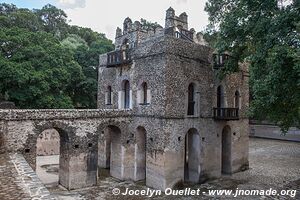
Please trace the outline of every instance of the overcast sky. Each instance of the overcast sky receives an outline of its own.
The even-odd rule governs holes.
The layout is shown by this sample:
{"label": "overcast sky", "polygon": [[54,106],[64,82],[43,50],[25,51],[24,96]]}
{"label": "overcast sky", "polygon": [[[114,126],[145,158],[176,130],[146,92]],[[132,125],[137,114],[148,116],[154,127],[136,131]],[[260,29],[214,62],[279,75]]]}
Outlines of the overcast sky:
{"label": "overcast sky", "polygon": [[105,33],[107,37],[113,40],[115,36],[115,31],[117,26],[122,27],[123,22],[126,17],[130,17],[134,21],[139,20],[143,18],[153,22],[157,22],[163,26],[164,26],[165,12],[171,5],[175,10],[177,15],[183,12],[187,12],[189,19],[189,28],[193,28],[197,31],[203,30],[208,23],[208,17],[204,9],[206,0],[4,0],[0,0],[1,3],[13,3],[18,7],[35,8],[39,8],[48,3],[56,6],[62,9],[67,13],[68,17],[71,21],[71,24],[75,24],[81,26],[90,28],[101,33]]}

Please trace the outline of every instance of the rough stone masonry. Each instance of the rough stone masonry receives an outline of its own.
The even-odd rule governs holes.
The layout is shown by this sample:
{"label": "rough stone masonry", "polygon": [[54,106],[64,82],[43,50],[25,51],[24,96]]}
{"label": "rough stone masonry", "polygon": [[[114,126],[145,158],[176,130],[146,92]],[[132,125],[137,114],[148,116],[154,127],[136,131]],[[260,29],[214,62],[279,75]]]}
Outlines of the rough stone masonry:
{"label": "rough stone masonry", "polygon": [[0,152],[21,152],[33,169],[35,168],[36,148],[37,139],[44,130],[55,128],[60,136],[59,183],[69,189],[73,189],[95,185],[97,181],[97,171],[102,168],[110,168],[110,175],[121,180],[132,180],[136,181],[146,179],[146,185],[153,188],[160,189],[172,187],[181,182],[191,182],[200,183],[212,178],[217,178],[224,174],[230,174],[248,168],[248,138],[249,126],[246,110],[249,103],[248,74],[246,65],[240,64],[239,71],[220,80],[216,74],[224,67],[224,63],[230,56],[226,54],[215,54],[213,50],[207,46],[202,35],[188,28],[188,17],[185,12],[176,17],[174,9],[170,8],[166,12],[165,28],[146,29],[140,22],[132,22],[130,18],[126,18],[123,25],[123,30],[117,27],[114,51],[101,55],[98,70],[98,109],[90,110],[0,110]]}

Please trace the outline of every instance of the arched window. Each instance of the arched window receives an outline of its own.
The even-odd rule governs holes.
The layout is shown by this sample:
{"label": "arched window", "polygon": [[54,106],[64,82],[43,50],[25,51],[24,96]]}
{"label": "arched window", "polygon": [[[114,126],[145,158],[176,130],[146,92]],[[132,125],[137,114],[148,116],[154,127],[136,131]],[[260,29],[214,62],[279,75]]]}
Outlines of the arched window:
{"label": "arched window", "polygon": [[195,93],[194,89],[195,91],[194,85],[192,82],[190,85],[189,83],[188,90],[188,110],[187,114],[190,115],[194,115],[195,113]]}
{"label": "arched window", "polygon": [[224,92],[223,88],[220,84],[220,86],[218,86],[217,91],[217,107],[219,108],[223,108],[225,107]]}
{"label": "arched window", "polygon": [[240,94],[238,90],[235,92],[234,105],[235,108],[240,108]]}
{"label": "arched window", "polygon": [[130,85],[128,80],[126,80],[123,85],[124,99],[123,98],[124,102],[124,108],[130,108]]}
{"label": "arched window", "polygon": [[141,82],[143,83],[139,85],[137,93],[137,101],[139,105],[149,105],[151,101],[151,91],[149,90],[147,82]]}

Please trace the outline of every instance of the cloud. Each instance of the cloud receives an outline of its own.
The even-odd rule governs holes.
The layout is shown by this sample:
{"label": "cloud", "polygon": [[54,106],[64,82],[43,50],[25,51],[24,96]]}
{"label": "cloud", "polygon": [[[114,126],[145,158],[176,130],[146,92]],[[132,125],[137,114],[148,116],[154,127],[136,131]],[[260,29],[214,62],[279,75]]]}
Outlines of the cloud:
{"label": "cloud", "polygon": [[60,8],[67,9],[83,8],[84,8],[86,4],[86,0],[58,0],[58,5]]}
{"label": "cloud", "polygon": [[193,28],[197,31],[204,30],[206,25],[208,24],[208,15],[204,10],[205,2],[208,0],[178,0],[182,3],[177,3],[177,0],[108,0],[86,0],[86,4],[83,8],[69,9],[64,9],[66,12],[72,24],[90,28],[101,33],[105,33],[108,38],[114,40],[115,36],[115,31],[117,27],[123,28],[123,22],[126,17],[130,17],[134,21],[143,18],[149,21],[157,22],[164,27],[166,11],[170,6],[175,9],[176,15],[180,15],[181,12],[186,12],[188,16],[189,28]]}

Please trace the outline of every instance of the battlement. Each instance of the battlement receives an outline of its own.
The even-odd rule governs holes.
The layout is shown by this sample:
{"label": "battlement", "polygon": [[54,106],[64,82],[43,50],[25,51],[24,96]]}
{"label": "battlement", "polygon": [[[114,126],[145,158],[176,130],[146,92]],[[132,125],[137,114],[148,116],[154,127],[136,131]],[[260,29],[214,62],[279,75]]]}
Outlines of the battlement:
{"label": "battlement", "polygon": [[177,16],[175,14],[175,10],[170,7],[166,12],[165,24],[165,28],[159,25],[154,27],[148,28],[150,27],[145,27],[142,23],[138,21],[132,22],[132,20],[128,17],[124,20],[123,25],[123,29],[117,27],[116,31],[115,44],[116,50],[121,50],[133,48],[137,46],[142,42],[146,40],[150,40],[154,38],[162,36],[167,35],[186,40],[188,42],[192,42],[197,43],[201,45],[207,45],[206,41],[203,38],[203,36],[201,32],[196,33],[195,29],[191,28],[189,31],[188,26],[188,15],[184,12]]}

